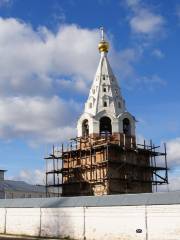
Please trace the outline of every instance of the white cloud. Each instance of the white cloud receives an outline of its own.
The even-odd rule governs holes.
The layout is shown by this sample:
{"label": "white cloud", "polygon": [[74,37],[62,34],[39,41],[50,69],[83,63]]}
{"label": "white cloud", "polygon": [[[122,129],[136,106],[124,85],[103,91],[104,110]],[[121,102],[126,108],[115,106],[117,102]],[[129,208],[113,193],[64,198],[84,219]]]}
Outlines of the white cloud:
{"label": "white cloud", "polygon": [[58,87],[60,87],[61,91],[70,91],[71,93],[75,91],[80,93],[81,94],[85,94],[85,93],[87,94],[90,88],[90,87],[88,88],[89,85],[86,83],[82,77],[72,77],[70,81],[70,78],[69,80],[65,79],[57,79],[57,81],[56,82]]}
{"label": "white cloud", "polygon": [[163,32],[163,30],[165,22],[164,17],[159,14],[154,13],[150,8],[150,7],[144,5],[142,1],[134,0],[126,0],[126,5],[131,9],[132,13],[131,17],[129,18],[129,22],[132,32],[136,33],[137,34],[143,35],[147,37],[154,37],[158,32],[158,34]]}
{"label": "white cloud", "polygon": [[135,72],[134,69],[133,64],[140,60],[141,55],[141,51],[138,49],[132,48],[128,48],[126,49],[125,49],[120,52],[115,52],[114,48],[113,50],[112,48],[112,54],[110,58],[111,62],[112,62],[115,69],[118,69],[118,71],[120,74],[121,80],[128,78],[133,76]]}
{"label": "white cloud", "polygon": [[53,8],[53,12],[52,17],[55,22],[65,22],[66,18],[65,12],[61,5],[57,2],[55,2],[55,4],[51,7]]}
{"label": "white cloud", "polygon": [[[167,162],[169,170],[168,171],[168,178],[169,184],[159,185],[158,187],[158,191],[173,191],[180,190],[180,148],[180,138],[175,138],[177,139],[172,139],[168,141],[167,142]],[[136,139],[137,143],[142,144],[144,144],[144,138],[146,142],[146,144],[149,144],[149,140],[145,139],[143,135],[138,134]],[[157,159],[157,166],[163,166],[164,164],[163,165],[162,159]],[[164,173],[161,173],[159,174],[163,176]]]}
{"label": "white cloud", "polygon": [[[86,94],[88,90],[96,70],[99,57],[97,46],[99,39],[99,33],[97,29],[91,30],[87,29],[83,29],[75,25],[61,25],[56,33],[49,31],[45,26],[34,30],[30,25],[12,18],[6,19],[0,18],[0,57],[0,97],[0,138],[3,139],[21,138],[25,139],[31,143],[60,141],[75,134],[76,118],[80,112],[78,104],[74,103],[69,100],[64,101],[63,98],[66,92],[66,99],[70,99],[70,94]],[[132,48],[126,49],[120,52],[116,52],[111,42],[111,50],[109,56],[113,66],[120,74],[122,80],[134,75],[133,63],[137,61],[141,55],[141,51]]]}
{"label": "white cloud", "polygon": [[[150,144],[150,140],[144,137],[143,134],[137,133],[136,136],[136,143],[142,145],[144,145],[144,141],[146,145]],[[140,122],[141,124],[145,121],[143,120],[138,118],[138,122]]]}
{"label": "white cloud", "polygon": [[167,185],[162,185],[158,186],[158,191],[175,191],[180,190],[180,176],[176,175],[173,173],[169,173],[169,178],[168,176],[169,184]]}
{"label": "white cloud", "polygon": [[139,5],[140,1],[141,0],[126,0],[126,3],[128,7],[132,7],[133,8]]}
{"label": "white cloud", "polygon": [[[0,138],[8,140],[15,138],[22,138],[33,144],[45,142],[58,142],[76,135],[75,127],[77,118],[82,108],[81,106],[72,100],[63,100],[60,94],[64,94],[66,89],[67,94],[72,92],[87,92],[87,86],[92,79],[97,65],[98,57],[97,45],[99,37],[98,31],[94,30],[82,29],[74,25],[62,25],[55,34],[44,27],[35,30],[29,25],[12,18],[8,19],[4,19],[0,18],[0,96]],[[66,96],[67,99],[71,96]]]}
{"label": "white cloud", "polygon": [[154,57],[161,59],[165,57],[164,53],[159,49],[154,49],[152,52],[152,56],[156,56]]}
{"label": "white cloud", "polygon": [[99,36],[97,30],[82,29],[74,25],[65,25],[60,27],[57,33],[50,32],[47,28],[43,27],[39,28],[36,32],[31,26],[13,19],[4,19],[0,18],[0,55],[3,56],[0,60],[0,93],[4,95],[16,94],[17,95],[25,95],[30,94],[37,95],[56,91],[55,79],[61,78],[68,75],[70,80],[73,75],[77,78],[82,78],[85,82],[93,78],[98,59],[97,42],[98,44]]}
{"label": "white cloud", "polygon": [[131,79],[129,80],[128,81],[129,84],[127,84],[127,88],[130,90],[134,89],[135,88],[140,89],[138,90],[142,90],[146,89],[150,91],[152,91],[156,88],[161,87],[165,87],[166,85],[166,81],[160,77],[156,74],[155,74],[151,76],[135,76],[135,77],[132,82]]}
{"label": "white cloud", "polygon": [[[0,17],[0,57],[0,97],[0,138],[3,139],[21,138],[25,139],[31,143],[60,141],[75,134],[76,118],[81,111],[78,104],[69,100],[64,101],[63,97],[66,91],[66,99],[69,99],[71,93],[76,94],[86,94],[93,78],[97,67],[99,56],[97,47],[99,40],[99,33],[97,29],[91,30],[87,29],[83,29],[75,25],[61,25],[56,33],[50,31],[45,27],[41,27],[37,29],[33,29],[30,25],[13,18],[4,19]],[[113,65],[120,71],[122,77],[127,77],[133,73],[132,63],[137,60],[138,54],[134,49],[128,49],[116,53],[111,42],[110,58],[113,60]]]}
{"label": "white cloud", "polygon": [[27,139],[31,144],[35,144],[43,142],[58,142],[71,137],[75,135],[75,130],[76,118],[79,113],[79,105],[73,101],[65,101],[56,96],[51,98],[33,97],[22,97],[6,98],[0,99],[0,138],[10,140],[8,139],[19,138]]}
{"label": "white cloud", "polygon": [[132,30],[136,33],[140,33],[148,35],[157,33],[161,31],[164,23],[163,17],[159,15],[156,15],[152,13],[145,9],[141,9],[136,16],[133,17],[130,21],[130,25]]}
{"label": "white cloud", "polygon": [[[158,187],[158,191],[173,191],[180,190],[180,148],[180,138],[175,138],[177,139],[172,139],[168,141],[167,140],[166,146],[167,144],[167,162],[169,170],[168,171],[168,178],[169,184],[159,185]],[[144,138],[146,142],[146,144],[149,144],[149,140],[145,139],[143,135],[138,134],[136,139],[137,143],[142,144],[144,143]],[[164,165],[163,162],[165,160],[157,158],[156,164],[158,165],[156,166],[162,166]],[[163,176],[163,173],[161,173],[159,174]]]}
{"label": "white cloud", "polygon": [[[93,79],[98,62],[99,56],[97,47],[99,40],[99,33],[97,29],[91,30],[81,28],[75,25],[62,25],[56,33],[51,32],[45,26],[35,30],[29,25],[12,18],[8,19],[4,19],[0,18],[0,55],[3,56],[0,60],[0,94],[6,96],[11,96],[28,95],[35,96],[59,94],[62,89],[71,90],[72,85],[75,91],[86,93],[90,83]],[[132,63],[139,59],[140,51],[132,48],[123,50],[120,52],[115,51],[112,43],[110,43],[110,52],[109,57],[113,65],[121,73],[122,79],[132,74],[133,70]]]}
{"label": "white cloud", "polygon": [[32,171],[25,169],[24,169],[20,171],[18,175],[13,177],[9,177],[9,179],[13,180],[24,181],[30,184],[36,184],[45,185],[45,173],[44,171],[39,169],[31,170]]}
{"label": "white cloud", "polygon": [[180,190],[180,176],[178,176],[170,175],[169,178],[169,186],[168,186],[170,191]]}
{"label": "white cloud", "polygon": [[168,164],[170,167],[174,167],[179,166],[180,168],[180,137],[167,141],[167,148]]}
{"label": "white cloud", "polygon": [[155,84],[158,84],[162,86],[166,85],[166,82],[157,75],[153,75],[150,77],[144,76],[140,79],[141,80],[139,81],[145,85],[149,86],[150,87]]}
{"label": "white cloud", "polygon": [[158,191],[173,191],[180,190],[180,152],[180,137],[174,139],[172,139],[166,142],[167,146],[167,162],[169,170],[168,171],[168,178],[169,184],[167,185],[158,186]]}
{"label": "white cloud", "polygon": [[180,152],[180,137],[173,139],[167,141],[167,162],[169,170],[168,173],[169,184],[167,185],[159,186],[159,191],[171,191],[180,190]]}

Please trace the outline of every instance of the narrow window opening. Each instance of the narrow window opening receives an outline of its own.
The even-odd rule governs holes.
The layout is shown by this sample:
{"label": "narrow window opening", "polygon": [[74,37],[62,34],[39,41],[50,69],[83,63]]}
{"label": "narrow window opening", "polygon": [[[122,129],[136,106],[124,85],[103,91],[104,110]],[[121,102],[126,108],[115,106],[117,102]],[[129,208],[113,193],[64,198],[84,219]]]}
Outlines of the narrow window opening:
{"label": "narrow window opening", "polygon": [[92,103],[89,103],[89,108],[92,108]]}
{"label": "narrow window opening", "polygon": [[82,135],[85,139],[86,138],[89,136],[89,125],[88,120],[84,120],[82,124]]}
{"label": "narrow window opening", "polygon": [[128,118],[124,118],[126,119],[123,119],[123,130],[124,134],[129,135],[131,135],[131,127],[130,122]]}
{"label": "narrow window opening", "polygon": [[105,80],[105,75],[103,75],[103,80]]}
{"label": "narrow window opening", "polygon": [[103,92],[106,92],[106,88],[104,86],[103,88]]}
{"label": "narrow window opening", "polygon": [[107,107],[107,102],[105,100],[103,103],[103,107]]}
{"label": "narrow window opening", "polygon": [[118,108],[121,108],[121,104],[122,103],[118,102]]}

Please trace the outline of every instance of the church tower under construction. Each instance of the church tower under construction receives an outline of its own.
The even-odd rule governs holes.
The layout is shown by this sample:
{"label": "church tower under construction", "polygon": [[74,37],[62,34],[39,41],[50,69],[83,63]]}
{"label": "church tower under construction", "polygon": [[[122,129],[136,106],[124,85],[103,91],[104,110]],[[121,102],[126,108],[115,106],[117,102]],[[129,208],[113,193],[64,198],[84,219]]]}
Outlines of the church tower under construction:
{"label": "church tower under construction", "polygon": [[59,149],[54,148],[51,154],[45,158],[47,162],[46,177],[46,181],[47,193],[49,188],[57,188],[61,193],[60,188],[62,188],[62,196],[90,195],[98,195],[128,193],[134,193],[151,192],[157,189],[157,185],[168,183],[166,152],[166,148],[164,144],[164,151],[160,152],[157,147],[152,144],[152,140],[148,145],[144,140],[144,144],[136,144],[136,138],[135,127],[136,121],[134,116],[127,111],[125,101],[122,96],[120,87],[111,67],[107,57],[109,49],[109,44],[106,40],[103,28],[101,28],[101,39],[98,46],[100,54],[100,60],[85,106],[84,111],[80,117],[77,124],[77,137],[71,140],[66,148],[62,145]]}

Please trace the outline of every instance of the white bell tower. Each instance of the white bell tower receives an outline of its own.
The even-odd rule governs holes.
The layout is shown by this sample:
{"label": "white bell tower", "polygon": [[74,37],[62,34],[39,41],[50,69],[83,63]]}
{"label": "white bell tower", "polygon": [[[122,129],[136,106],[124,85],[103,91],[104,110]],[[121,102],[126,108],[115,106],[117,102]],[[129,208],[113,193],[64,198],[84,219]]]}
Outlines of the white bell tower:
{"label": "white bell tower", "polygon": [[126,110],[125,101],[121,95],[121,91],[116,78],[113,73],[107,57],[107,54],[109,49],[109,45],[105,38],[104,34],[104,30],[105,29],[101,28],[101,40],[98,46],[100,54],[100,60],[89,94],[89,96],[85,104],[84,113],[80,117],[78,121],[77,127],[78,137],[82,137],[86,138],[89,136],[94,137],[104,135],[110,135],[123,134],[135,137],[135,118]]}

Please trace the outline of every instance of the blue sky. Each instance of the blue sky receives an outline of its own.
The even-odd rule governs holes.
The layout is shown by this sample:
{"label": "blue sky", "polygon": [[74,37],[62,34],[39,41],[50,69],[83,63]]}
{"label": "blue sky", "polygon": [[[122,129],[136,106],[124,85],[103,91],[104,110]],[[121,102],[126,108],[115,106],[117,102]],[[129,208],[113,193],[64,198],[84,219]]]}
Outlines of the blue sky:
{"label": "blue sky", "polygon": [[8,170],[6,177],[38,182],[42,178],[44,165],[43,157],[53,144],[58,144],[76,134],[76,122],[79,115],[83,110],[83,105],[95,73],[99,58],[97,47],[99,39],[99,27],[103,25],[110,43],[109,59],[113,69],[119,81],[128,110],[138,119],[137,128],[138,139],[152,139],[157,144],[166,141],[168,146],[171,183],[170,188],[175,189],[180,189],[179,165],[180,157],[180,99],[179,95],[180,91],[179,67],[180,57],[180,2],[176,0],[172,1],[166,0],[151,0],[147,1],[135,0],[75,0],[0,0],[0,133],[0,148],[1,156],[0,167]]}

